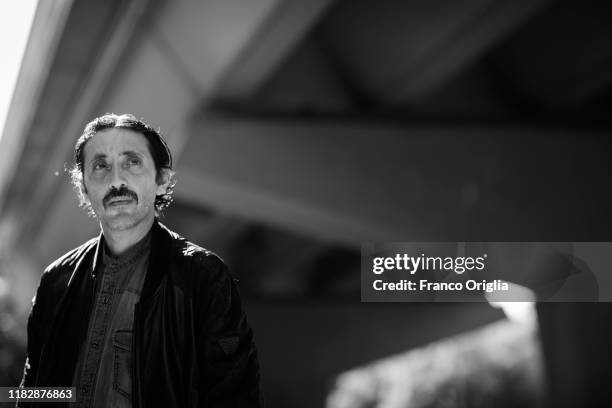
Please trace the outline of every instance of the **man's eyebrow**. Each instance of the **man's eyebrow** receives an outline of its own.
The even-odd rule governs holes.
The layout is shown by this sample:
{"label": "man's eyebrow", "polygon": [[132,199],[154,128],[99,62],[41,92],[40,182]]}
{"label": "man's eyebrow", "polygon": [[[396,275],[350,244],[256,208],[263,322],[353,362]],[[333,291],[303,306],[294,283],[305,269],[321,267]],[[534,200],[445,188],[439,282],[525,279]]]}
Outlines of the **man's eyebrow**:
{"label": "man's eyebrow", "polygon": [[94,155],[90,161],[94,161],[99,159],[103,159],[107,157],[107,155],[103,153],[98,153]]}
{"label": "man's eyebrow", "polygon": [[[143,157],[144,155],[145,154],[135,151],[131,150],[127,150],[120,153],[120,155],[125,156],[134,155]],[[92,157],[91,161],[94,161],[98,159],[103,159],[107,157],[107,155],[103,153],[97,153]]]}
{"label": "man's eyebrow", "polygon": [[144,156],[142,153],[136,151],[130,150],[126,151],[121,152],[121,155],[129,155]]}

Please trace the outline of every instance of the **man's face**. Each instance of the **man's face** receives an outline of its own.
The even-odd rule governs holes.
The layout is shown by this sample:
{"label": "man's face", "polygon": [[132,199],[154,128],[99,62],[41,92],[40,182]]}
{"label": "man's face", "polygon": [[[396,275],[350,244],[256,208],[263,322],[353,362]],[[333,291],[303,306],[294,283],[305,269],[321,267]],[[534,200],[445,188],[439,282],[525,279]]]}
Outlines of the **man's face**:
{"label": "man's face", "polygon": [[83,180],[86,198],[90,201],[93,210],[104,228],[115,230],[125,230],[133,227],[145,221],[150,221],[154,218],[155,210],[154,204],[156,195],[165,193],[167,183],[158,185],[156,181],[156,171],[146,138],[140,133],[128,129],[112,128],[100,131],[87,141],[84,148]]}

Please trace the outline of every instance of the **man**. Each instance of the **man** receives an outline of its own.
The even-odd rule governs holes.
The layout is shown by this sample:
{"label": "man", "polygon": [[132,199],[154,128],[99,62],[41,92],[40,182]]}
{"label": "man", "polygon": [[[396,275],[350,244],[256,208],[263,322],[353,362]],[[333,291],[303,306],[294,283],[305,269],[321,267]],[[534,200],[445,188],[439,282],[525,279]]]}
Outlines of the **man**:
{"label": "man", "polygon": [[76,386],[77,403],[70,406],[97,407],[255,407],[262,405],[259,387],[259,367],[251,330],[247,324],[236,286],[225,265],[216,255],[191,243],[169,230],[158,221],[157,215],[170,204],[174,177],[170,152],[162,136],[150,126],[130,115],[107,114],[88,123],[75,146],[75,164],[71,173],[83,206],[98,219],[101,229],[100,235],[64,255],[49,266],[42,276],[28,322],[27,360],[22,383],[23,387]]}

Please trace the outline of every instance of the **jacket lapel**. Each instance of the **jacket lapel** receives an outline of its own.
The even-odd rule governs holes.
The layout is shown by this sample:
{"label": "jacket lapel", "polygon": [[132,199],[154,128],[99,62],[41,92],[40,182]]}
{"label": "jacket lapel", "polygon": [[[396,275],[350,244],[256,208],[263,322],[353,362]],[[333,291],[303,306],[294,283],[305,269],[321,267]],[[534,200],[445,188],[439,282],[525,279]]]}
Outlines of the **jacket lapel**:
{"label": "jacket lapel", "polygon": [[151,248],[148,269],[143,285],[141,296],[139,303],[144,305],[152,298],[160,287],[163,280],[169,264],[172,244],[171,233],[156,219],[152,227]]}

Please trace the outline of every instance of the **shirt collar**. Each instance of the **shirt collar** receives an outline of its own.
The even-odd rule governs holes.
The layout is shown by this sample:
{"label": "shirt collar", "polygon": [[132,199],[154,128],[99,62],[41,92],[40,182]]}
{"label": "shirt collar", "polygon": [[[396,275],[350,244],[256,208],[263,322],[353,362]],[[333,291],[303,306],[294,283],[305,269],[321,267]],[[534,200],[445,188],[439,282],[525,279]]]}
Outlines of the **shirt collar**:
{"label": "shirt collar", "polygon": [[94,256],[94,259],[91,272],[92,277],[95,277],[97,266],[101,264],[102,266],[114,263],[120,268],[134,264],[137,261],[150,249],[151,241],[152,227],[147,234],[139,241],[133,245],[121,254],[117,256],[111,254],[106,245],[102,231],[100,233]]}

